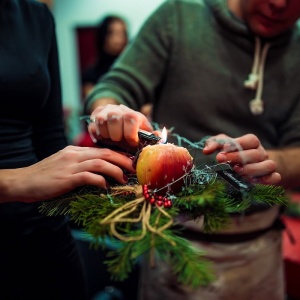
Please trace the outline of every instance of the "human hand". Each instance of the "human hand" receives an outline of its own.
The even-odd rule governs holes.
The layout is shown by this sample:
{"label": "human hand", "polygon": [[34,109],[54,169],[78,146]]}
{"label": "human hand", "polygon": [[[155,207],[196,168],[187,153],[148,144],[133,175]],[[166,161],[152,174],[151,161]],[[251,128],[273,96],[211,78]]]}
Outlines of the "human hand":
{"label": "human hand", "polygon": [[125,184],[127,180],[122,168],[134,174],[135,170],[132,165],[132,160],[128,157],[121,153],[116,152],[109,149],[102,149],[94,147],[87,147],[67,146],[66,148],[35,164],[25,168],[18,169],[20,179],[17,183],[16,190],[19,185],[22,189],[21,196],[21,202],[35,202],[50,199],[61,195],[81,186],[88,185],[92,185],[100,187],[104,189],[108,187],[105,176],[112,178],[121,184]]}
{"label": "human hand", "polygon": [[123,105],[116,105],[109,104],[97,107],[92,113],[90,117],[92,121],[89,125],[88,129],[92,138],[93,138],[95,143],[98,140],[104,143],[109,144],[113,144],[108,141],[112,141],[114,146],[116,145],[126,149],[128,145],[132,147],[137,147],[139,141],[138,134],[138,130],[141,129],[148,131],[152,131],[153,129],[146,116],[139,112],[131,109]]}
{"label": "human hand", "polygon": [[272,185],[278,184],[281,180],[281,175],[276,170],[276,163],[268,158],[268,153],[261,144],[259,139],[253,134],[247,134],[238,138],[231,138],[224,134],[221,134],[211,137],[206,141],[206,145],[203,150],[203,154],[211,154],[218,150],[219,152],[216,156],[216,160],[220,163],[228,162],[235,171],[253,183],[271,184]]}

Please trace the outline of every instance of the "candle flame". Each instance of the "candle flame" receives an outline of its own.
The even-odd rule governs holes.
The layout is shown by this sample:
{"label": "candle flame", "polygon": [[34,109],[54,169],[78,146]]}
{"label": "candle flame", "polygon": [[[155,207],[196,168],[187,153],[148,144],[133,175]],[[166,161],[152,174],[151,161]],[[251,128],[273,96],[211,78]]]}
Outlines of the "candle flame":
{"label": "candle flame", "polygon": [[167,131],[165,127],[164,127],[161,133],[161,138],[160,143],[164,143],[163,144],[167,142]]}

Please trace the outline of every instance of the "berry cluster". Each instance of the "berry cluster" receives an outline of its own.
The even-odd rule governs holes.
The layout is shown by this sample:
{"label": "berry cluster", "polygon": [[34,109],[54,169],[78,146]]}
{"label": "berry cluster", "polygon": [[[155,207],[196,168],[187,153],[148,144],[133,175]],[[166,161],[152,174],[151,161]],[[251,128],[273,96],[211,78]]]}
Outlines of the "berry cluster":
{"label": "berry cluster", "polygon": [[159,196],[154,193],[153,191],[149,190],[147,185],[143,185],[143,194],[146,200],[147,200],[153,205],[163,206],[166,208],[171,208],[172,206],[172,201],[166,197],[164,197],[160,195]]}

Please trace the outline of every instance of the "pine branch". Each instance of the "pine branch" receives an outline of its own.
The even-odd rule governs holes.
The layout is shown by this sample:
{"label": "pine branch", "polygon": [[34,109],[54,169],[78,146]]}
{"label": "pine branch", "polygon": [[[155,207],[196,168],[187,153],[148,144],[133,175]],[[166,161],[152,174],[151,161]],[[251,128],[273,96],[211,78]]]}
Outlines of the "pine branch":
{"label": "pine branch", "polygon": [[122,244],[117,250],[108,252],[107,256],[109,259],[104,262],[107,266],[107,270],[110,272],[112,281],[113,280],[120,281],[127,279],[129,274],[131,273],[133,266],[136,262],[135,260],[131,259],[131,254],[133,246],[134,248],[134,243],[132,242],[125,242],[127,243],[122,243]]}
{"label": "pine branch", "polygon": [[258,203],[266,203],[270,205],[282,205],[286,206],[287,205],[289,201],[284,188],[280,186],[267,185],[257,184],[254,189],[250,190],[249,194],[249,198]]}
{"label": "pine branch", "polygon": [[98,188],[99,187],[89,186],[82,186],[84,187],[77,188],[70,192],[60,196],[47,201],[42,202],[42,203],[39,208],[40,212],[49,216],[61,215],[65,215],[70,214],[70,204],[72,201],[76,201],[80,196],[95,195],[99,195],[99,194],[104,191]]}
{"label": "pine branch", "polygon": [[[168,236],[169,241],[166,240],[159,236],[156,237],[155,248],[155,252],[157,257],[169,265],[176,276],[178,281],[182,284],[190,286],[194,288],[205,285],[209,284],[214,279],[214,275],[211,267],[211,263],[204,257],[204,253],[198,249],[192,247],[188,240],[185,239],[176,234],[177,231],[169,230],[164,233]],[[175,242],[175,246],[170,245],[170,241]]]}
{"label": "pine branch", "polygon": [[[93,237],[92,246],[96,247],[106,247],[105,238],[109,237],[119,246],[109,252],[106,263],[113,280],[122,280],[126,279],[139,259],[147,254],[151,264],[155,264],[155,258],[158,257],[170,265],[179,282],[194,287],[205,285],[212,281],[214,277],[211,268],[210,262],[205,259],[203,253],[192,247],[188,240],[182,238],[177,227],[171,227],[172,221],[175,226],[184,219],[195,220],[201,216],[204,216],[204,231],[213,232],[225,227],[230,219],[230,214],[245,212],[252,203],[266,203],[270,205],[286,205],[288,200],[282,187],[257,185],[249,191],[241,192],[230,190],[224,182],[215,178],[204,183],[191,178],[189,184],[186,185],[181,193],[169,196],[173,203],[173,207],[168,209],[161,208],[154,206],[149,208],[150,203],[146,202],[141,195],[129,194],[121,189],[115,194],[95,188],[85,187],[63,196],[43,203],[40,208],[40,212],[50,215],[68,214],[72,220],[82,226],[85,232]],[[111,221],[103,223],[111,214],[113,215]],[[119,219],[114,211],[124,214]],[[141,214],[145,217],[147,226],[145,228],[145,220],[140,219]],[[132,211],[132,204],[137,203]],[[119,237],[121,240],[116,239],[115,236]]]}
{"label": "pine branch", "polygon": [[[132,269],[133,265],[137,262],[138,258],[147,253],[151,256],[152,250],[150,249],[154,249],[156,254],[172,266],[173,270],[178,277],[178,280],[184,284],[194,287],[207,284],[213,280],[213,276],[210,268],[210,264],[207,260],[203,258],[203,253],[195,248],[191,247],[188,241],[178,236],[178,231],[174,230],[164,230],[162,235],[151,232],[147,232],[144,238],[133,242],[123,243],[121,247],[115,251],[111,251],[109,254],[110,259],[105,262],[114,280],[123,280],[127,278]],[[150,224],[159,228],[168,222],[166,216],[162,215],[159,216],[159,211],[156,210],[151,216]],[[130,232],[134,236],[140,235],[141,231],[139,228],[138,230]],[[173,217],[177,214],[176,209],[171,212]]]}
{"label": "pine branch", "polygon": [[170,258],[169,265],[172,266],[173,271],[177,277],[178,281],[185,285],[192,286],[190,287],[194,288],[207,285],[215,279],[212,269],[212,264],[208,260],[204,258],[204,253],[192,247],[187,240],[177,237],[173,237],[176,244],[176,252],[174,247],[172,250]]}
{"label": "pine branch", "polygon": [[39,211],[43,214],[45,214],[49,216],[66,215],[68,215],[70,212],[70,203],[73,199],[72,197],[72,200],[69,198],[66,198],[62,199],[56,199],[43,202],[39,207]]}

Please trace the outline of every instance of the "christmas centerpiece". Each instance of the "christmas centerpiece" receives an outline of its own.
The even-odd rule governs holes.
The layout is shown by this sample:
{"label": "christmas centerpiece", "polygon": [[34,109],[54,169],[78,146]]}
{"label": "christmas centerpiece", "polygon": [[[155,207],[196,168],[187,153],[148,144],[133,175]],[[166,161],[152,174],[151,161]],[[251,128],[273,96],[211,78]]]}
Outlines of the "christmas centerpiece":
{"label": "christmas centerpiece", "polygon": [[170,265],[179,282],[194,287],[207,284],[213,280],[214,275],[210,266],[210,262],[204,259],[204,253],[193,247],[182,235],[182,223],[186,220],[196,220],[200,217],[204,218],[203,231],[216,231],[225,226],[229,220],[230,214],[244,212],[254,202],[262,202],[271,205],[287,203],[284,189],[278,186],[254,185],[247,182],[232,170],[229,164],[208,163],[204,166],[196,166],[193,157],[187,148],[165,142],[166,138],[159,138],[153,134],[140,131],[141,147],[135,156],[134,161],[136,168],[136,174],[129,174],[129,181],[126,186],[114,185],[106,191],[93,187],[85,187],[52,201],[44,202],[40,208],[42,212],[49,215],[68,214],[72,220],[79,224],[87,234],[93,237],[93,246],[105,245],[106,236],[113,240],[119,245],[116,249],[109,252],[106,263],[113,279],[122,281],[128,277],[134,265],[141,258],[147,259],[150,265],[154,267],[157,256]]}

